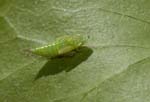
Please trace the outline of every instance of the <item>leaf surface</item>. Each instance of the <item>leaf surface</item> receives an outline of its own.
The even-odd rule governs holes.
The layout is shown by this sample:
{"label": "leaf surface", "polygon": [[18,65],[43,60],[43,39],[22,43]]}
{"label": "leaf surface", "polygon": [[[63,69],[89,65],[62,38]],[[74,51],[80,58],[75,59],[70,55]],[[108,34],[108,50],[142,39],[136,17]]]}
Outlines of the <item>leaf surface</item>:
{"label": "leaf surface", "polygon": [[[150,6],[150,2],[146,0],[137,1],[135,0],[119,0],[53,0],[0,0],[0,75],[0,102],[113,102],[149,102],[150,100],[149,96],[150,92],[150,57]],[[87,47],[82,49],[72,57],[59,58],[47,61],[49,60],[37,56],[31,55],[26,52],[26,49],[34,48],[40,46],[50,43],[58,37],[67,34],[79,34],[90,37],[86,45]]]}

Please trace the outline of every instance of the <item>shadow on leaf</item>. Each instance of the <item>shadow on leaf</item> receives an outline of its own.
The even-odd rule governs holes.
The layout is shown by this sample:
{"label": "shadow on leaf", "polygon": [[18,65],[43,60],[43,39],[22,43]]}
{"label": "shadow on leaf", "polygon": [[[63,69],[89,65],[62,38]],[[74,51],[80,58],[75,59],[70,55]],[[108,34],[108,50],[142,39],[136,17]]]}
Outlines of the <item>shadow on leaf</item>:
{"label": "shadow on leaf", "polygon": [[81,47],[77,53],[73,56],[67,57],[69,56],[59,58],[55,58],[47,62],[43,67],[38,73],[35,79],[36,80],[44,76],[53,75],[55,75],[63,71],[69,72],[70,71],[75,68],[77,67],[75,66],[77,66],[84,61],[88,59],[89,56],[93,53],[92,49],[91,49],[87,47]]}

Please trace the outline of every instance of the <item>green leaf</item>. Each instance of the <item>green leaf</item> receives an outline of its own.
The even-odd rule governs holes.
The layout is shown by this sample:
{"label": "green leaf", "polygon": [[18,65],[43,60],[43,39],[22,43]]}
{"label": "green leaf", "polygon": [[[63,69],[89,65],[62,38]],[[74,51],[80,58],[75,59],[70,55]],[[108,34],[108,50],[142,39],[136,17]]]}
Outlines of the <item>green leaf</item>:
{"label": "green leaf", "polygon": [[[0,102],[149,102],[150,100],[149,93],[150,95],[150,28],[150,2],[147,0],[141,0],[137,1],[133,0],[78,0],[0,0],[0,75]],[[50,60],[33,55],[27,52],[26,49],[34,48],[53,41],[58,37],[67,34],[83,34],[85,37],[90,36],[86,45],[88,47],[81,48],[78,53],[71,57],[58,58]]]}

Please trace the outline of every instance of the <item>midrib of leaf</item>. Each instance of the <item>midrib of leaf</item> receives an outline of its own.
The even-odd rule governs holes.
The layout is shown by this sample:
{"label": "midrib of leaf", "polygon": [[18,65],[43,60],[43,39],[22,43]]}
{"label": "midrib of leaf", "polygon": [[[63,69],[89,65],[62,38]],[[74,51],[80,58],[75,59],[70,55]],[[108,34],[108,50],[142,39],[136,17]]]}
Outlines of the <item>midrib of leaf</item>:
{"label": "midrib of leaf", "polygon": [[[27,37],[25,37],[19,34],[19,32],[17,32],[17,30],[15,26],[11,23],[7,17],[4,17],[7,22],[10,26],[12,28],[13,28],[17,35],[16,38],[22,39],[25,40],[30,41],[41,44],[46,44],[46,42],[39,40],[31,38],[33,39],[31,39]],[[149,47],[142,46],[132,45],[121,45],[117,44],[119,45],[104,45],[100,46],[94,45],[95,46],[91,45],[93,46],[89,45],[89,46],[95,48],[99,48],[97,47],[103,48],[118,47],[123,47],[138,48],[149,49]],[[132,18],[130,19],[136,18],[134,19],[145,23],[150,24],[150,22],[142,20],[143,19],[139,19],[128,15],[126,15],[116,12],[107,10],[102,8],[97,8],[100,9],[105,12],[109,12],[117,15],[129,17]],[[83,8],[85,9],[80,9],[79,11],[86,9],[89,9],[87,8]],[[89,8],[92,9],[94,8]],[[32,12],[31,10],[30,12]],[[12,38],[11,40],[13,40]]]}
{"label": "midrib of leaf", "polygon": [[[131,19],[132,19],[143,22],[147,24],[150,24],[150,22],[146,21],[143,20],[138,18],[127,15],[122,14],[118,12],[115,12],[107,10],[102,8],[97,8],[102,10],[103,10],[103,11],[112,13],[118,15],[128,17]],[[17,38],[30,41],[33,41],[37,43],[42,43],[38,41],[36,39],[34,40],[35,39],[30,39],[20,35],[19,34],[14,26],[9,20],[9,18],[8,20],[6,16],[5,19],[9,24],[15,31],[17,35]],[[137,48],[150,49],[150,48],[140,46],[128,45],[106,45],[105,47],[105,44],[102,48],[118,47],[126,47]],[[19,70],[20,70],[26,66],[30,65],[30,64],[34,63],[34,61],[26,65],[21,68],[20,68],[17,70],[16,70],[8,75],[2,79],[0,81],[1,81],[7,78],[18,71]],[[107,80],[108,80],[113,77],[119,74],[120,74],[129,68],[129,66],[133,65],[131,63],[126,69],[121,71],[121,72],[115,74],[104,80],[100,83],[101,84]],[[79,93],[84,95],[90,93],[91,91],[92,89],[92,91],[96,89],[96,88],[100,86],[98,85],[83,93]],[[70,96],[58,99],[55,99],[52,101],[64,99],[65,98],[72,97],[75,95],[71,96]],[[142,61],[146,59],[147,58],[149,57],[147,57],[143,59],[133,63],[134,64],[139,63],[137,62]],[[97,48],[102,46],[96,46]],[[89,9],[90,8],[85,8],[85,9]],[[94,9],[96,8],[92,8],[90,9]],[[84,10],[84,9],[80,9],[83,10]],[[78,93],[77,95],[79,95]]]}
{"label": "midrib of leaf", "polygon": [[[8,42],[18,38],[18,39],[30,41],[35,42],[41,44],[47,44],[43,41],[40,41],[35,39],[31,39],[18,34],[20,32],[17,32],[17,30],[13,24],[11,23],[7,17],[4,17],[7,22],[10,26],[12,28],[13,28],[17,35],[16,38],[10,40],[2,43],[0,44],[8,43]],[[107,48],[122,47],[137,48],[150,49],[149,47],[140,46],[132,45],[108,45],[98,46],[94,45],[94,49],[95,48],[99,48],[103,49]],[[20,70],[26,66],[27,66],[34,63],[35,61],[32,62],[27,64],[23,66],[23,67],[16,70],[11,73],[10,73],[6,76],[1,79],[0,80],[1,81],[7,78],[18,71],[19,70]],[[99,8],[102,10],[106,12],[108,12],[116,14],[123,15],[117,12],[114,12],[106,10],[107,9],[103,9]],[[115,75],[109,77],[112,77],[117,74],[113,74]],[[88,45],[91,47],[93,47],[93,46]],[[122,72],[121,70],[120,74]],[[144,23],[146,23],[145,21]]]}
{"label": "midrib of leaf", "polygon": [[[3,17],[5,20],[9,25],[15,32],[17,36],[13,38],[6,41],[0,43],[0,45],[3,44],[11,42],[17,39],[26,40],[27,41],[31,41],[36,43],[43,44],[44,42],[36,40],[37,39],[31,39],[24,37],[20,35],[19,36],[19,31],[18,33],[15,27],[9,20],[7,17]],[[19,70],[20,70],[25,67],[29,65],[34,63],[34,62],[38,60],[39,59],[35,59],[35,61],[33,61],[30,63],[28,63],[24,65],[20,68],[17,68],[19,69],[12,71],[14,72],[8,73],[8,74],[1,78],[0,77],[0,81],[1,81],[7,78],[18,71]]]}
{"label": "midrib of leaf", "polygon": [[[31,39],[27,37],[25,37],[21,35],[18,34],[19,32],[18,33],[15,27],[9,20],[7,17],[4,17],[8,24],[9,24],[11,28],[13,28],[17,35],[16,37],[7,41],[3,42],[0,43],[1,44],[7,43],[12,41],[16,39],[27,40],[25,41],[30,41],[44,45],[45,44],[47,43],[44,41],[39,40],[35,39]],[[88,45],[90,44],[86,45],[93,48],[109,48],[113,47],[111,48],[116,47],[116,48],[119,47],[123,47],[136,48],[150,49],[149,47],[142,46],[132,45],[118,45],[120,44],[116,45],[100,45],[102,46],[96,45]]]}
{"label": "midrib of leaf", "polygon": [[[69,11],[73,12],[71,13],[78,12],[83,10],[94,9],[100,9],[102,11],[112,13],[116,15],[127,17],[131,19],[132,19],[142,22],[146,24],[149,24],[150,26],[150,22],[147,21],[136,17],[125,14],[122,14],[122,13],[111,10],[106,9],[99,7],[90,7],[86,8],[82,8],[74,10],[71,11],[70,9]],[[7,17],[8,16],[3,16],[6,21],[10,26],[12,28],[13,28],[17,35],[16,37],[20,39],[27,40],[27,41],[31,41],[41,44],[46,44],[46,42],[35,39],[31,38],[33,39],[27,38],[29,37],[25,37],[21,35],[20,35],[16,28]],[[26,12],[29,12],[37,16],[42,16],[49,11],[49,9],[43,12],[42,14],[38,15],[33,12],[31,11],[33,10],[26,9],[19,7],[14,6],[16,5],[11,5],[11,7],[13,7],[17,8]],[[148,48],[143,46],[129,45],[105,45],[102,47],[105,47],[109,46],[107,47],[111,46],[109,47],[114,46],[112,47],[116,46],[114,47],[120,47],[118,46],[122,47],[126,46],[127,47],[137,47],[146,48],[146,49]],[[52,9],[63,10],[64,10],[64,8],[60,8],[52,7]],[[6,12],[9,13],[9,12],[10,11]],[[65,10],[67,11],[66,8]],[[98,47],[97,45],[96,47]]]}

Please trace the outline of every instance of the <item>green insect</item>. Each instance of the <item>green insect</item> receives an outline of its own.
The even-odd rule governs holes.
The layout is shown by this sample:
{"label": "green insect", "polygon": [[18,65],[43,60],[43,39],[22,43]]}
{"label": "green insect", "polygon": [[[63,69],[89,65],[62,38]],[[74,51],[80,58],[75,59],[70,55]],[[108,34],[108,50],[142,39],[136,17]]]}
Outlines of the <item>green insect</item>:
{"label": "green insect", "polygon": [[31,52],[37,55],[38,55],[50,58],[54,58],[60,56],[61,56],[70,52],[77,49],[83,45],[86,41],[86,40],[83,36],[79,35],[66,35],[61,37],[60,37],[56,39],[56,41],[52,43],[52,44],[37,48],[33,49],[31,49]]}

